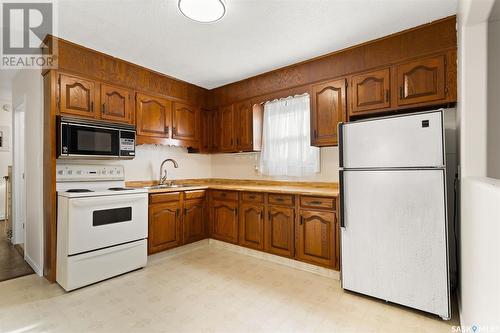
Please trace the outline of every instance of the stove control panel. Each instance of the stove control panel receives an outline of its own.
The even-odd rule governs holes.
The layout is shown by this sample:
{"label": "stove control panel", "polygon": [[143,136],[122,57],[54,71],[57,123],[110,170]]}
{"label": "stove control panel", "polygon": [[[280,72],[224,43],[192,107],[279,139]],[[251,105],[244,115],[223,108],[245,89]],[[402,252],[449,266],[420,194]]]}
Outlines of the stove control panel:
{"label": "stove control panel", "polygon": [[124,180],[124,167],[120,165],[87,165],[65,164],[58,164],[56,167],[56,182],[93,181],[103,181]]}

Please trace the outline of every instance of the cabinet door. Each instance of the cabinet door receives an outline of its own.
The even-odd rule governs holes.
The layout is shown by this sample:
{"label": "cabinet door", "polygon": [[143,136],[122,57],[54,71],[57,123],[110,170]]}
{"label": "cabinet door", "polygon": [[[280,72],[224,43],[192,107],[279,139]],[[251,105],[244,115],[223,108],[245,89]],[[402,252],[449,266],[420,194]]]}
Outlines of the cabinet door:
{"label": "cabinet door", "polygon": [[206,238],[207,234],[206,213],[206,200],[194,200],[192,201],[185,201],[184,208],[183,222],[184,236],[184,243],[189,243],[197,241]]}
{"label": "cabinet door", "polygon": [[166,204],[151,205],[149,209],[149,227],[148,248],[150,254],[178,246],[182,245],[182,238],[180,218],[180,210],[179,203],[178,201]]}
{"label": "cabinet door", "polygon": [[199,109],[196,107],[181,103],[175,102],[173,104],[173,119],[172,138],[181,140],[198,141],[199,139]]}
{"label": "cabinet door", "polygon": [[163,99],[138,93],[136,97],[136,114],[137,134],[139,135],[164,138],[168,138],[170,134],[171,124],[171,102]]}
{"label": "cabinet door", "polygon": [[379,111],[390,107],[390,68],[374,71],[353,76],[351,80],[351,104],[350,115],[364,114],[374,110]]}
{"label": "cabinet door", "polygon": [[94,108],[95,100],[95,93],[96,83],[93,81],[71,76],[64,75],[60,75],[59,81],[60,87],[60,113],[93,118],[97,118],[97,113]]}
{"label": "cabinet door", "polygon": [[397,81],[399,89],[398,101],[398,105],[405,105],[417,103],[422,103],[436,101],[446,98],[445,87],[445,56],[436,57],[419,60],[403,64],[397,66]]}
{"label": "cabinet door", "polygon": [[212,203],[211,216],[212,223],[211,224],[211,237],[224,241],[237,244],[238,240],[238,216],[237,201],[215,201],[215,199]]}
{"label": "cabinet door", "polygon": [[330,146],[337,145],[338,135],[338,122],[345,121],[346,115],[346,79],[332,81],[312,86],[312,98],[311,102],[312,106],[311,115],[311,142],[313,146]]}
{"label": "cabinet door", "polygon": [[253,151],[253,107],[251,101],[242,102],[235,105],[235,111],[237,114],[237,126],[238,130],[236,134],[236,145],[238,151]]}
{"label": "cabinet door", "polygon": [[202,110],[201,113],[201,134],[200,151],[204,153],[208,153],[212,152],[213,140],[213,128],[214,122],[213,124],[214,116],[213,118],[214,111]]}
{"label": "cabinet door", "polygon": [[330,267],[335,267],[335,212],[304,210],[300,210],[299,221],[297,228],[297,247],[296,258],[305,261]]}
{"label": "cabinet door", "polygon": [[126,89],[121,88],[103,84],[101,86],[101,111],[100,118],[106,120],[129,123],[131,123],[134,121],[131,110],[130,103],[130,91]]}
{"label": "cabinet door", "polygon": [[239,225],[240,229],[239,236],[239,243],[240,245],[260,250],[263,250],[264,246],[264,233],[263,229],[264,223],[264,206],[262,205],[247,203],[242,203],[240,207],[240,218]]}
{"label": "cabinet door", "polygon": [[232,104],[228,106],[221,107],[219,114],[220,126],[220,150],[223,152],[232,152],[236,151],[235,128],[236,122],[234,109]]}
{"label": "cabinet door", "polygon": [[266,236],[266,250],[271,253],[289,257],[293,257],[294,253],[294,208],[284,207],[269,206],[268,211],[268,216],[267,227],[265,232]]}

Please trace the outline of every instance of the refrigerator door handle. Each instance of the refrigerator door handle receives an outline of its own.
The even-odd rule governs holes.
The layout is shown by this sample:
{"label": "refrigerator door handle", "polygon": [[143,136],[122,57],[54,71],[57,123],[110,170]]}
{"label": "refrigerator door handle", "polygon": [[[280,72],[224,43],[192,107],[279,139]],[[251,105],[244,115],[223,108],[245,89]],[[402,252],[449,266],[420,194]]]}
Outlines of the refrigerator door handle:
{"label": "refrigerator door handle", "polygon": [[343,170],[339,170],[339,187],[340,191],[339,204],[339,218],[340,226],[341,228],[345,228],[344,206],[344,172]]}
{"label": "refrigerator door handle", "polygon": [[343,159],[344,161],[343,154],[343,139],[344,123],[342,122],[340,122],[338,126],[338,138],[339,156],[339,167],[342,168],[343,168],[344,164]]}

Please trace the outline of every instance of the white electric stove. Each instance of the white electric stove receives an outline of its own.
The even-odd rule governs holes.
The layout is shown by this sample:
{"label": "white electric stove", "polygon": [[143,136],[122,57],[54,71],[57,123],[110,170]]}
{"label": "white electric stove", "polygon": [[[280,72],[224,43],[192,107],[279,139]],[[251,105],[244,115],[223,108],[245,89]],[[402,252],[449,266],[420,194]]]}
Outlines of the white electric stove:
{"label": "white electric stove", "polygon": [[123,166],[59,164],[56,170],[56,187],[58,198],[57,241],[57,265],[56,280],[67,291],[75,289],[137,269],[145,266],[147,261],[148,207],[148,195],[146,189],[135,189],[125,187]]}

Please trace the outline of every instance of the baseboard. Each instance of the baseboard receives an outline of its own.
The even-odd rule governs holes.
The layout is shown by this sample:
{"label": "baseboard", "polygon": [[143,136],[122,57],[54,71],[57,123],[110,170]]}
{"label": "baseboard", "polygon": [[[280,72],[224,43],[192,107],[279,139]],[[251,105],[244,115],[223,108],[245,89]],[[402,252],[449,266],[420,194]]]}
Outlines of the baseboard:
{"label": "baseboard", "polygon": [[24,256],[25,261],[29,264],[36,274],[41,277],[43,276],[43,270],[39,267],[35,263],[29,256],[25,254],[25,258]]}
{"label": "baseboard", "polygon": [[254,257],[260,259],[276,263],[308,272],[337,280],[340,280],[340,272],[330,269],[310,264],[295,260],[264,252],[251,249],[237,245],[228,243],[213,239],[209,239],[209,246],[212,246],[225,249],[242,254]]}

